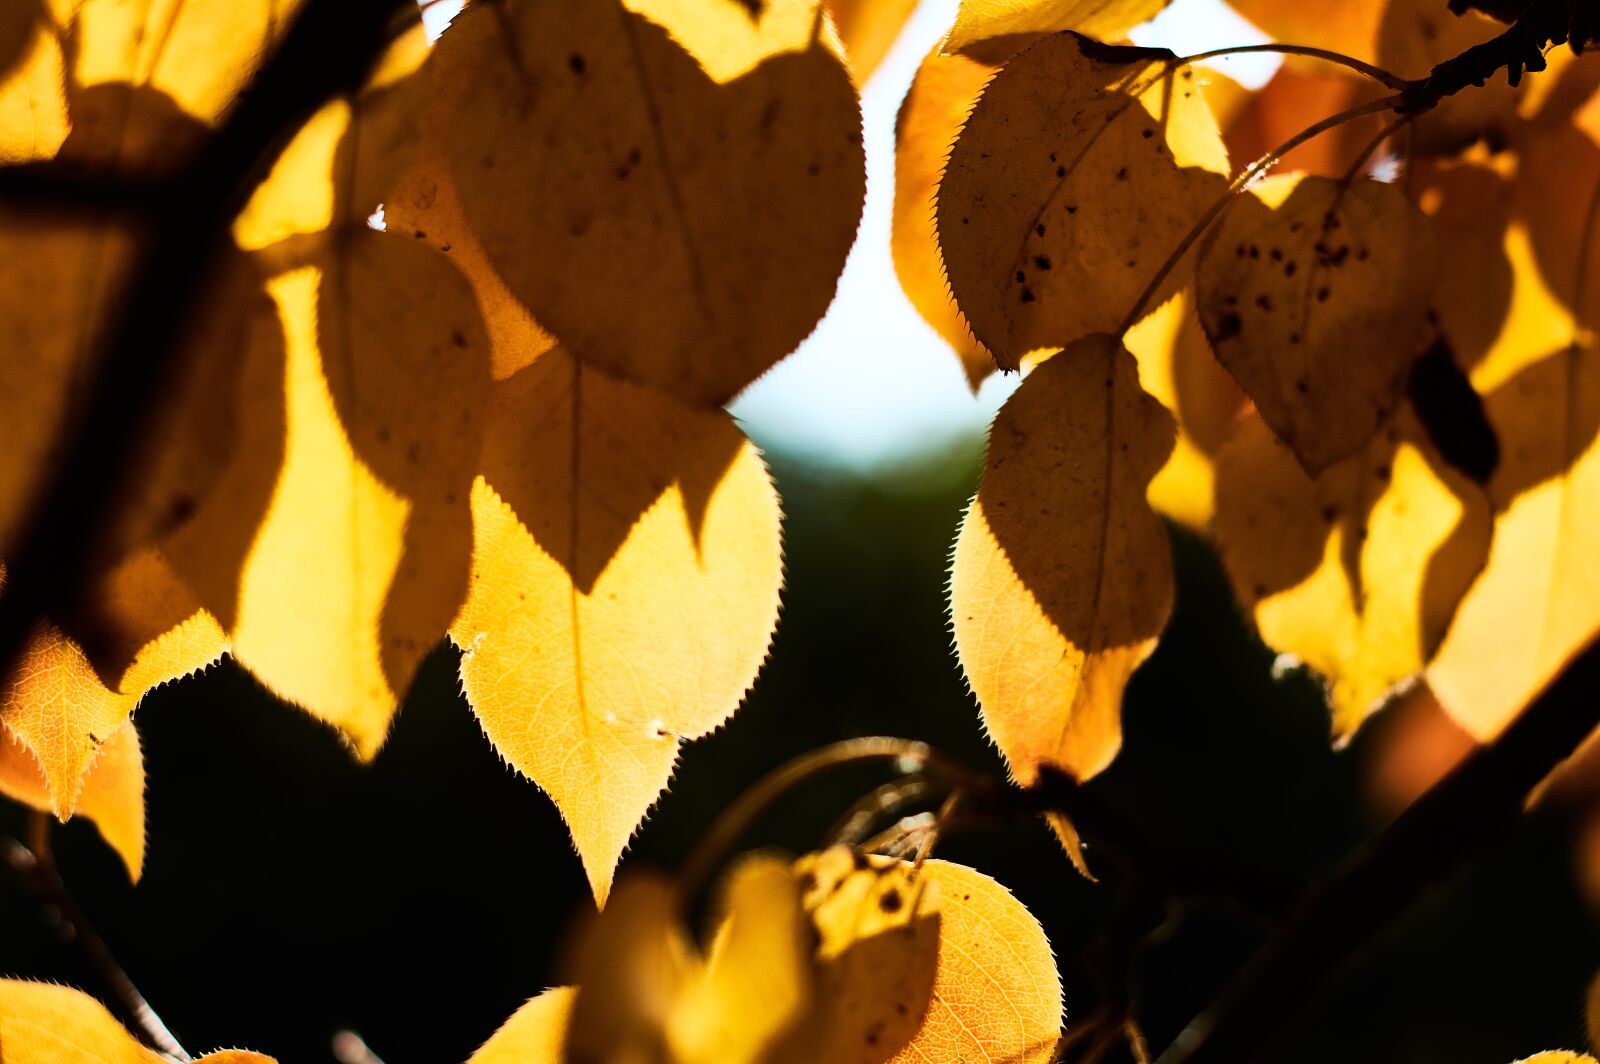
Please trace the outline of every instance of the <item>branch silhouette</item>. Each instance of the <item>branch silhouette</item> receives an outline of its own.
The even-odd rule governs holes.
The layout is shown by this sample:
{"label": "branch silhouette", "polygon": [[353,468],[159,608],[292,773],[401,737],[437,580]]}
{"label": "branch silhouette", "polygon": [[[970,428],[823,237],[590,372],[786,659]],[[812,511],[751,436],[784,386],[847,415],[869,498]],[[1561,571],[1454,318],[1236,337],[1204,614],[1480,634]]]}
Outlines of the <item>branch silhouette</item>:
{"label": "branch silhouette", "polygon": [[[83,403],[59,436],[53,471],[34,498],[7,569],[7,584],[0,598],[0,677],[9,677],[27,635],[38,619],[73,603],[87,582],[105,522],[142,457],[153,398],[167,388],[179,346],[176,341],[233,217],[300,123],[335,94],[355,88],[389,39],[392,18],[413,5],[407,0],[309,0],[270,59],[255,76],[233,110],[192,163],[148,200],[141,243],[128,286],[118,300]],[[0,192],[44,194],[30,167],[8,177],[0,170]],[[85,180],[80,189],[86,207],[122,197],[107,194],[108,187]],[[58,201],[71,189],[63,185]]]}

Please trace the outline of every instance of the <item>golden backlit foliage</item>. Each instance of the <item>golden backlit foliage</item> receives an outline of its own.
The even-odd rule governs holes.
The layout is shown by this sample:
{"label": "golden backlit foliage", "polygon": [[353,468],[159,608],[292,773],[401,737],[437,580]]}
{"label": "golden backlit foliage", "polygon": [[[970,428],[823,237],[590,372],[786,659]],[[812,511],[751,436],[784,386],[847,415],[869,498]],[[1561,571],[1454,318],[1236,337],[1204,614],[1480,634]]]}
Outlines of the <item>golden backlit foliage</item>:
{"label": "golden backlit foliage", "polygon": [[1171,610],[1173,583],[1171,556],[1164,530],[1146,498],[1147,487],[1174,447],[1174,424],[1169,414],[1140,387],[1136,363],[1116,337],[1102,334],[1076,342],[1034,369],[996,417],[982,483],[957,537],[950,590],[953,627],[963,667],[983,710],[985,724],[1020,783],[1031,784],[1044,764],[1087,778],[1107,767],[1121,745],[1121,694],[1130,675],[1154,648]]}
{"label": "golden backlit foliage", "polygon": [[956,1064],[1000,1061],[1046,1064],[1055,1052],[1062,1023],[1062,993],[1048,943],[1035,919],[1000,884],[967,867],[932,859],[919,866],[836,847],[794,861],[763,854],[743,858],[726,876],[710,942],[704,954],[683,929],[675,883],[652,873],[623,877],[607,909],[578,941],[571,969],[576,986],[545,991],[522,1007],[472,1057],[469,1064],[517,1060],[540,1064],[875,1064],[934,1060]]}
{"label": "golden backlit foliage", "polygon": [[1168,64],[1168,52],[1104,46],[1070,32],[1045,37],[1013,57],[985,87],[951,152],[937,195],[937,229],[952,292],[966,320],[1003,369],[1016,369],[1031,351],[1058,349],[1087,334],[1114,331],[1169,252],[1226,185],[1227,155],[1190,68]]}
{"label": "golden backlit foliage", "polygon": [[[803,858],[747,857],[726,878],[708,942],[685,931],[682,884],[645,875],[612,881],[632,834],[669,784],[682,745],[724,725],[756,678],[776,627],[783,576],[780,502],[761,456],[723,406],[802,343],[828,307],[860,219],[866,185],[859,92],[915,6],[909,0],[506,0],[469,4],[433,46],[407,17],[361,84],[311,113],[243,191],[121,492],[108,505],[80,598],[38,622],[0,696],[0,792],[60,818],[89,816],[137,879],[145,846],[143,758],[131,714],[148,691],[231,655],[272,691],[332,726],[361,760],[376,757],[422,660],[449,635],[466,699],[497,752],[556,802],[603,913],[575,954],[571,984],[531,999],[473,1059],[622,1064],[1051,1060],[1062,1030],[1062,993],[1043,931],[1002,886],[962,866],[829,850]],[[1165,0],[963,0],[946,37],[924,59],[898,113],[892,251],[901,286],[978,384],[996,368],[1026,375],[994,420],[981,484],[956,539],[949,592],[955,647],[986,727],[1019,784],[1101,773],[1119,752],[1123,690],[1162,637],[1175,596],[1165,518],[1210,539],[1261,641],[1325,681],[1335,742],[1401,695],[1422,700],[1453,756],[1495,738],[1600,630],[1600,66],[1553,50],[1543,75],[1427,101],[1386,93],[1500,31],[1486,15],[1447,16],[1441,0],[1234,0],[1239,11],[1281,42],[1337,49],[1348,67],[1297,54],[1254,93],[1168,51],[1122,44]],[[224,122],[299,10],[297,0],[41,0],[0,5],[0,161],[138,184],[183,172]],[[144,234],[114,215],[0,206],[1,338],[0,557],[12,552],[86,402]],[[0,1047],[9,1059],[153,1061],[97,1004],[65,988],[0,982]],[[1070,822],[1052,821],[1082,868]]]}
{"label": "golden backlit foliage", "polygon": [[642,385],[624,382],[557,349],[495,387],[478,479],[472,488],[473,560],[468,597],[450,632],[463,651],[461,683],[487,735],[506,759],[552,795],[570,827],[597,898],[604,900],[614,867],[638,822],[668,783],[681,741],[707,734],[730,716],[755,676],[777,618],[781,563],[778,502],[760,457],[723,410],[697,409]]}
{"label": "golden backlit foliage", "polygon": [[[164,574],[130,618],[97,587],[84,610],[39,631],[0,715],[38,767],[17,758],[5,787],[66,817],[97,777],[90,763],[147,689],[229,652],[273,691],[334,726],[362,759],[376,755],[419,664],[448,630],[463,649],[462,686],[500,753],[557,799],[601,901],[628,837],[669,780],[679,744],[716,728],[734,711],[767,653],[782,578],[778,503],[760,458],[719,406],[796,346],[823,313],[854,233],[864,189],[859,107],[835,28],[817,0],[765,4],[758,18],[735,0],[612,0],[580,5],[531,0],[497,13],[469,9],[430,50],[418,22],[395,39],[359,90],[327,103],[289,141],[238,216],[205,312],[187,332],[177,388],[159,414],[164,430],[107,538],[104,584],[135,562]],[[177,167],[219,121],[294,10],[187,0],[128,15],[109,2],[54,8],[32,20],[0,99],[6,159],[63,161],[135,171]],[[0,548],[21,520],[89,370],[130,251],[122,231],[22,213],[0,225],[0,237],[31,273],[8,291],[11,346],[31,354],[4,362],[18,414],[0,483]],[[852,12],[863,54],[884,49],[899,15],[869,4]],[[143,832],[88,808],[137,872]],[[529,77],[561,92],[524,107]],[[58,110],[47,95],[52,70],[66,81]],[[208,34],[227,34],[227,47],[202,49]]]}

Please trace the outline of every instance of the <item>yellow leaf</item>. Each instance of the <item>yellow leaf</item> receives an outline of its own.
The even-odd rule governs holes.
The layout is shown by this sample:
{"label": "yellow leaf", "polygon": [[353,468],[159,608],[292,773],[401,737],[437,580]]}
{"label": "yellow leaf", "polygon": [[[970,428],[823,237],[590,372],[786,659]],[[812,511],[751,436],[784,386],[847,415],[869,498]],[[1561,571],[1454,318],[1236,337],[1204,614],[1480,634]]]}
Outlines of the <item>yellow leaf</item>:
{"label": "yellow leaf", "polygon": [[1586,1054],[1568,1051],[1548,1051],[1539,1053],[1514,1063],[1517,1064],[1597,1064],[1594,1058]]}
{"label": "yellow leaf", "polygon": [[1498,512],[1487,566],[1462,602],[1449,633],[1428,671],[1429,681],[1445,708],[1473,737],[1486,741],[1497,735],[1600,629],[1600,561],[1592,547],[1600,533],[1600,448],[1595,445],[1600,423],[1600,353],[1592,347],[1571,347],[1525,368],[1486,398],[1486,412],[1500,442],[1500,463],[1486,488]]}
{"label": "yellow leaf", "polygon": [[[1377,32],[1389,0],[1229,0],[1229,4],[1278,43],[1313,45],[1332,50],[1369,62],[1376,62]],[[1296,57],[1288,57],[1290,62],[1300,62]],[[1318,61],[1305,60],[1306,65]]]}
{"label": "yellow leaf", "polygon": [[931,859],[914,872],[908,863],[878,857],[862,858],[841,847],[805,857],[796,864],[807,887],[804,902],[819,932],[820,992],[826,1010],[820,1022],[839,1025],[823,1034],[826,1051],[813,1058],[843,1064],[938,1061],[942,1064],[1044,1064],[1052,1060],[1062,1023],[1062,992],[1051,947],[1037,921],[1003,886],[971,868]]}
{"label": "yellow leaf", "polygon": [[736,1064],[763,1061],[791,1037],[806,1015],[813,994],[811,957],[812,929],[801,906],[801,887],[795,872],[779,858],[759,856],[743,860],[727,875],[723,912],[707,958],[704,976],[689,983],[670,1017],[668,1042],[675,1060],[684,1064]]}
{"label": "yellow leaf", "polygon": [[1311,478],[1257,417],[1246,420],[1223,450],[1218,463],[1216,531],[1223,559],[1240,603],[1252,613],[1267,645],[1304,661],[1328,681],[1335,737],[1346,738],[1402,685],[1419,674],[1443,638],[1457,605],[1487,556],[1491,530],[1490,506],[1480,489],[1437,457],[1408,408],[1359,452]]}
{"label": "yellow leaf", "polygon": [[1409,367],[1418,353],[1437,268],[1435,241],[1429,221],[1396,186],[1362,178],[1347,185],[1326,178],[1289,176],[1266,180],[1232,206],[1204,241],[1195,272],[1198,314],[1219,360],[1255,403],[1262,418],[1313,475],[1360,449],[1399,403]]}
{"label": "yellow leaf", "polygon": [[1152,18],[1169,4],[1172,0],[961,0],[955,22],[943,45],[946,53],[959,52],[978,42],[1009,34],[1064,31],[1069,30],[1102,40],[1118,40],[1132,28]]}
{"label": "yellow leaf", "polygon": [[[8,432],[8,445],[0,451],[0,554],[4,554],[40,484],[40,473],[52,468],[51,456],[72,412],[81,406],[100,348],[107,313],[122,288],[132,247],[127,233],[110,225],[92,226],[34,211],[25,214],[0,211],[0,250],[12,265],[7,285],[0,289],[1,333],[16,356],[0,360],[0,402]],[[152,429],[144,436],[132,478],[103,531],[105,555],[94,560],[96,570],[115,564],[132,551],[175,532],[207,494],[238,446],[233,420],[248,370],[259,359],[281,358],[281,338],[269,304],[261,296],[258,277],[236,256],[223,256],[214,266],[195,313],[186,318],[173,366],[173,383],[147,411]]]}
{"label": "yellow leaf", "polygon": [[206,667],[226,650],[225,638],[213,617],[198,609],[193,597],[157,556],[147,552],[134,557],[101,580],[92,597],[97,603],[93,619],[82,622],[100,645],[104,661],[116,663],[114,672],[99,674],[82,647],[50,622],[40,622],[25,645],[14,676],[0,696],[0,718],[8,734],[22,743],[37,761],[49,796],[48,809],[64,821],[79,808],[83,787],[97,756],[148,690]]}
{"label": "yellow leaf", "polygon": [[[0,982],[0,1045],[4,1045],[7,1060],[23,1064],[166,1064],[167,1058],[140,1043],[117,1022],[102,1004],[80,991],[64,986],[3,978]],[[274,1064],[271,1057],[235,1050],[224,1050],[198,1058],[196,1064]]]}
{"label": "yellow leaf", "polygon": [[286,409],[288,430],[282,467],[270,504],[238,577],[237,617],[231,627],[236,657],[273,690],[341,730],[363,759],[374,756],[418,664],[443,635],[465,594],[471,543],[468,497],[488,393],[487,345],[469,286],[447,261],[431,249],[386,233],[341,232],[316,264],[281,274],[268,284],[283,320],[288,353],[283,392],[258,396],[258,403]]}
{"label": "yellow leaf", "polygon": [[432,60],[439,83],[463,98],[446,142],[464,212],[509,290],[581,360],[701,405],[723,403],[799,344],[824,312],[853,237],[864,193],[864,167],[856,96],[815,0],[771,0],[757,21],[739,0],[637,0],[626,8],[616,0],[533,0],[508,10],[468,9],[441,38]]}
{"label": "yellow leaf", "polygon": [[1151,504],[1164,516],[1199,532],[1210,524],[1213,500],[1213,459],[1248,404],[1235,383],[1216,362],[1193,309],[1193,292],[1187,289],[1132,328],[1123,340],[1138,362],[1140,385],[1174,415],[1178,428],[1176,447],[1151,483],[1148,494]]}
{"label": "yellow leaf", "polygon": [[536,323],[525,306],[509,291],[465,215],[444,144],[462,106],[467,82],[437,75],[437,65],[427,72],[430,91],[420,122],[420,141],[410,165],[397,178],[383,196],[386,227],[400,235],[426,242],[451,258],[473,287],[489,336],[493,379],[505,380],[553,347],[558,342]]}
{"label": "yellow leaf", "polygon": [[[138,735],[131,720],[126,720],[100,745],[84,776],[77,803],[77,814],[94,822],[102,837],[122,859],[132,881],[140,879],[145,848],[145,775]],[[51,812],[48,784],[39,761],[22,741],[6,734],[0,741],[0,793],[42,812]]]}
{"label": "yellow leaf", "polygon": [[917,0],[824,0],[825,6],[842,39],[853,77],[858,85],[864,85],[896,40],[907,19],[917,5]]}
{"label": "yellow leaf", "polygon": [[[15,31],[16,63],[0,75],[0,164],[11,164],[52,158],[69,133],[62,49],[54,27],[41,17],[24,27],[0,26],[0,37]],[[5,18],[29,12],[30,4],[12,2],[5,6]]]}
{"label": "yellow leaf", "polygon": [[[1508,243],[1515,279],[1510,313],[1490,355],[1473,370],[1473,384],[1487,393],[1484,409],[1499,441],[1500,462],[1486,488],[1497,513],[1494,538],[1486,568],[1467,595],[1428,675],[1444,707],[1474,737],[1485,741],[1497,735],[1600,629],[1600,563],[1591,547],[1600,530],[1600,352],[1595,345],[1594,324],[1600,317],[1600,244],[1583,245],[1580,232],[1560,233],[1560,216],[1583,215],[1600,188],[1600,151],[1569,125],[1529,139],[1518,178]],[[1586,289],[1579,292],[1580,262],[1586,252]]]}
{"label": "yellow leaf", "polygon": [[134,4],[116,0],[48,0],[57,24],[72,37],[74,56],[70,71],[70,106],[73,130],[63,154],[93,164],[163,173],[181,166],[200,144],[207,127],[222,117],[289,27],[301,0],[163,0]]}
{"label": "yellow leaf", "polygon": [[769,1061],[805,1017],[811,994],[811,928],[802,909],[796,874],[779,858],[758,856],[744,860],[726,877],[718,929],[708,955],[703,961],[681,927],[676,893],[668,882],[655,876],[627,877],[580,947],[575,970],[579,987],[572,1009],[566,1048],[567,1058],[577,1064],[754,1064]]}
{"label": "yellow leaf", "polygon": [[[1469,371],[1488,357],[1505,331],[1514,295],[1532,261],[1525,257],[1521,271],[1513,261],[1514,242],[1508,228],[1511,221],[1512,182],[1501,172],[1504,164],[1488,158],[1451,162],[1419,161],[1413,170],[1419,204],[1431,219],[1439,248],[1439,271],[1431,302],[1439,330],[1458,366]],[[1565,331],[1537,350],[1547,352],[1564,341]],[[1528,330],[1516,329],[1515,340],[1521,344],[1528,336]]]}
{"label": "yellow leaf", "polygon": [[1035,368],[1001,410],[991,430],[983,481],[958,535],[951,584],[951,606],[957,650],[989,731],[1020,782],[1030,785],[1045,764],[1087,779],[1107,766],[1121,744],[1120,707],[1123,686],[1153,648],[1170,612],[1173,593],[1172,559],[1164,528],[1146,500],[1146,487],[1173,450],[1173,419],[1139,386],[1136,363],[1115,337],[1099,334],[1079,341]]}
{"label": "yellow leaf", "polygon": [[545,991],[526,1002],[469,1058],[467,1064],[563,1064],[567,1028],[577,989],[570,987],[557,987]]}
{"label": "yellow leaf", "polygon": [[803,1048],[810,1059],[845,1064],[882,1064],[909,1046],[926,1020],[941,954],[938,890],[907,863],[882,857],[866,857],[844,846],[801,857],[794,866],[803,888],[803,905],[817,932],[817,1006],[808,1024],[815,1038]]}
{"label": "yellow leaf", "polygon": [[974,388],[996,368],[992,356],[973,336],[951,296],[934,223],[935,196],[952,144],[986,83],[999,69],[1002,61],[984,62],[965,55],[944,56],[936,46],[923,60],[901,104],[896,124],[895,163],[895,192],[892,221],[891,248],[898,278],[912,305],[954,350]]}
{"label": "yellow leaf", "polygon": [[[422,109],[429,80],[416,73],[427,54],[424,27],[419,23],[384,50],[366,84],[359,91],[330,100],[300,127],[232,225],[236,245],[247,251],[267,251],[273,274],[301,264],[326,241],[292,246],[292,238],[338,229],[363,229],[369,216],[379,207],[398,174],[412,164],[421,135],[418,114]],[[290,242],[289,254],[280,253],[273,245]]]}
{"label": "yellow leaf", "polygon": [[1225,186],[1226,152],[1189,68],[1169,67],[1164,51],[1106,47],[1065,32],[1039,41],[1011,59],[986,87],[952,151],[938,194],[937,229],[952,291],[974,333],[1004,368],[1015,369],[1030,351],[1058,348],[1084,334],[1115,329],[1172,251]]}
{"label": "yellow leaf", "polygon": [[105,322],[109,294],[119,290],[132,248],[128,235],[120,229],[24,209],[0,208],[0,256],[9,264],[5,286],[0,286],[0,334],[10,355],[0,361],[0,401],[5,413],[6,445],[0,449],[0,557],[5,555],[50,462],[58,433],[82,385]]}
{"label": "yellow leaf", "polygon": [[474,557],[471,591],[451,634],[463,649],[462,684],[488,736],[505,758],[550,793],[567,822],[597,898],[604,899],[626,840],[669,780],[680,742],[708,733],[732,714],[763,660],[776,619],[781,570],[778,503],[759,457],[723,412],[700,410],[583,365],[559,348],[497,386],[481,477],[473,487]]}

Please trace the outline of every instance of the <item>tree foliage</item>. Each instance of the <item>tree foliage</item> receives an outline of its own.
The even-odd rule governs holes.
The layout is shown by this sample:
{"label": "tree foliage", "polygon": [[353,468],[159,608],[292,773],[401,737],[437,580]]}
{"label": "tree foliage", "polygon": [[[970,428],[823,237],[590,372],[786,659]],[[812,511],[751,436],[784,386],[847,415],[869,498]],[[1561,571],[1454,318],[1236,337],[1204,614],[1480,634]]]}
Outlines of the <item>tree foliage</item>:
{"label": "tree foliage", "polygon": [[[1163,636],[1175,595],[1166,519],[1212,537],[1239,605],[1268,646],[1326,682],[1332,740],[1344,741],[1401,693],[1423,684],[1474,739],[1491,744],[1564,683],[1600,628],[1600,348],[1600,75],[1590,54],[1600,21],[1579,1],[1472,5],[1434,0],[1233,0],[1288,56],[1271,82],[1250,93],[1191,56],[1125,42],[1164,1],[962,0],[946,38],[922,60],[897,122],[892,254],[904,291],[977,383],[996,368],[1024,375],[993,421],[983,476],[954,544],[948,602],[958,660],[1013,781],[976,780],[916,744],[853,748],[839,757],[893,761],[943,781],[940,811],[868,846],[740,858],[720,880],[711,935],[696,941],[686,914],[742,826],[734,809],[684,876],[615,875],[632,835],[671,781],[681,747],[728,721],[767,657],[783,586],[780,502],[761,456],[723,406],[798,346],[826,312],[861,217],[866,181],[859,93],[915,4],[903,0],[479,0],[430,45],[409,4],[355,4],[383,35],[376,59],[245,149],[230,140],[295,27],[328,8],[322,0],[0,0],[1,409],[0,552],[26,578],[56,500],[70,499],[73,441],[95,441],[105,382],[137,315],[161,227],[187,224],[170,190],[222,177],[215,152],[245,151],[190,302],[151,364],[152,398],[124,415],[137,445],[102,457],[118,484],[80,504],[84,541],[60,589],[0,594],[27,632],[0,689],[0,792],[55,817],[88,816],[137,879],[145,857],[144,768],[132,714],[144,695],[229,655],[277,695],[332,726],[360,760],[378,756],[422,659],[447,636],[459,650],[460,686],[492,746],[560,809],[599,907],[562,986],[531,999],[472,1059],[582,1062],[1049,1061],[1078,1050],[1045,932],[1000,883],[927,853],[964,816],[1001,821],[1043,813],[1086,876],[1078,829],[1108,830],[1086,784],[1118,755],[1124,688]],[[78,991],[11,980],[0,985],[0,1051],[17,1061],[162,1060]],[[1131,1007],[1108,1029],[1148,1060]],[[266,1059],[224,1050],[215,1064]]]}

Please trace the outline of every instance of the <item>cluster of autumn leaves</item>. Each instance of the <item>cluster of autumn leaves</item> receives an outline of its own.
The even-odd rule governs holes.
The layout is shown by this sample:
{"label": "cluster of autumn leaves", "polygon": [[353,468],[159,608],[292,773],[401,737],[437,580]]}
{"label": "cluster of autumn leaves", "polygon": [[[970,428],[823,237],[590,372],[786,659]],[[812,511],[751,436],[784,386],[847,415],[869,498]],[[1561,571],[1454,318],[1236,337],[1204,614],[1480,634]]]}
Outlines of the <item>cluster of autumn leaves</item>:
{"label": "cluster of autumn leaves", "polygon": [[[493,746],[559,806],[600,903],[629,837],[668,782],[679,745],[725,722],[760,668],[776,620],[782,575],[778,500],[759,456],[721,407],[800,343],[825,311],[860,217],[865,178],[856,87],[893,40],[911,0],[526,0],[470,6],[431,47],[417,24],[400,32],[361,90],[326,104],[291,139],[236,219],[183,345],[82,607],[39,626],[0,702],[0,791],[59,816],[89,815],[137,876],[144,856],[143,769],[130,711],[147,691],[230,654],[276,693],[336,727],[363,759],[375,756],[419,662],[446,634],[462,649],[461,684]],[[1493,736],[1600,626],[1600,564],[1586,547],[1600,526],[1600,374],[1591,330],[1600,281],[1590,204],[1600,180],[1600,68],[1567,56],[1525,86],[1472,89],[1392,131],[1384,105],[1289,154],[1168,267],[1240,169],[1307,125],[1390,91],[1342,68],[1291,61],[1254,94],[1161,51],[1107,45],[1164,7],[1163,0],[964,0],[952,32],[921,65],[897,124],[894,258],[906,292],[979,380],[996,366],[1028,372],[995,421],[983,481],[957,542],[950,594],[957,648],[989,731],[1024,784],[1047,764],[1085,779],[1116,755],[1122,688],[1161,635],[1174,590],[1164,517],[1214,534],[1237,592],[1268,644],[1326,676],[1339,736],[1420,675],[1475,736]],[[593,940],[618,942],[569,989],[538,997],[479,1056],[581,1059],[733,1060],[706,1047],[746,1045],[744,1060],[959,1058],[1049,1059],[1060,1024],[1060,991],[1043,934],[1002,888],[958,866],[859,864],[829,852],[796,865],[754,858],[731,874],[720,926],[703,960],[683,933],[670,886],[638,880],[610,900]],[[0,163],[54,161],[91,172],[160,180],[185,165],[290,24],[299,0],[17,0],[0,28]],[[134,234],[103,218],[0,207],[8,445],[0,454],[0,557],[8,551],[83,390],[131,263]],[[1434,1],[1235,2],[1278,40],[1311,40],[1411,79],[1502,27]],[[14,1016],[88,1009],[67,991],[8,983],[0,997],[0,1040],[12,1047]],[[1438,413],[1463,395],[1478,421]]]}
{"label": "cluster of autumn leaves", "polygon": [[[1401,113],[1394,89],[1506,27],[1473,11],[1457,18],[1430,0],[1311,5],[1242,0],[1236,5],[1277,40],[1319,45],[1381,69],[1375,77],[1295,55],[1256,93],[1158,50],[1114,48],[1051,30],[1044,5],[983,5],[1013,12],[1000,37],[963,23],[923,63],[900,112],[894,253],[907,293],[981,378],[992,367],[1034,367],[995,419],[983,483],[957,540],[951,595],[956,644],[991,733],[1024,783],[1045,763],[1088,777],[1108,765],[1120,745],[1119,704],[1128,677],[1155,645],[1171,608],[1173,577],[1158,515],[1214,536],[1236,594],[1268,645],[1326,679],[1336,738],[1345,738],[1398,691],[1425,680],[1451,716],[1480,741],[1495,736],[1600,628],[1594,537],[1597,533],[1595,317],[1600,308],[1600,242],[1594,235],[1600,168],[1600,65],[1554,48],[1548,70],[1513,88],[1501,81],[1466,91],[1419,115]],[[1273,175],[1249,185],[1176,263],[1171,258],[1242,170],[1323,119],[1344,116],[1328,133],[1288,152]]]}

